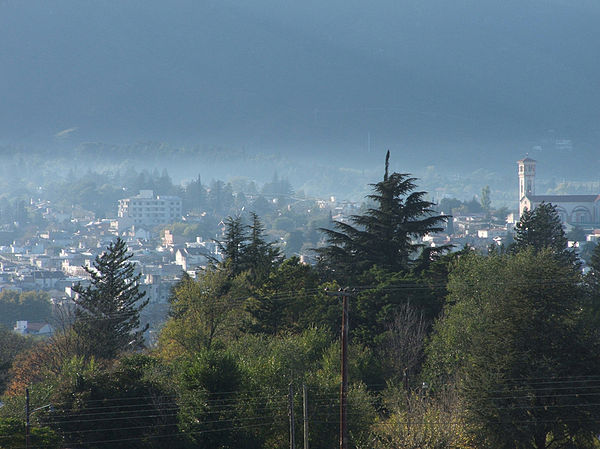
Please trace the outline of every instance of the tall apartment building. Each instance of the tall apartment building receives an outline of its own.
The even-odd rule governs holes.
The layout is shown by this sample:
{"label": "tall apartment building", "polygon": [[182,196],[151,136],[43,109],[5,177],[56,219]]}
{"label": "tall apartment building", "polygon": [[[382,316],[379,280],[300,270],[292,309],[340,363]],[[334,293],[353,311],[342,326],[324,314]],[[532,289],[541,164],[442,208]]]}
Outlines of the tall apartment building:
{"label": "tall apartment building", "polygon": [[179,197],[173,196],[155,196],[153,190],[141,190],[138,195],[133,197],[119,200],[118,215],[119,227],[141,226],[152,227],[162,224],[167,224],[179,220],[182,214],[182,201]]}

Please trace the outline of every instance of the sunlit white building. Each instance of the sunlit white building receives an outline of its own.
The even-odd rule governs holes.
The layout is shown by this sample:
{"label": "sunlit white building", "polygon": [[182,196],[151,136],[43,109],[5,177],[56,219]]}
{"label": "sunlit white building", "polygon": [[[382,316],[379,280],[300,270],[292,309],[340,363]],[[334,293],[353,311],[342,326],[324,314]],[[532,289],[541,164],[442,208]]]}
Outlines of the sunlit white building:
{"label": "sunlit white building", "polygon": [[171,223],[180,219],[182,212],[182,201],[179,197],[173,196],[155,196],[153,190],[141,190],[138,195],[133,197],[119,200],[118,215],[119,228],[121,229],[133,226],[140,227],[154,227],[163,224]]}

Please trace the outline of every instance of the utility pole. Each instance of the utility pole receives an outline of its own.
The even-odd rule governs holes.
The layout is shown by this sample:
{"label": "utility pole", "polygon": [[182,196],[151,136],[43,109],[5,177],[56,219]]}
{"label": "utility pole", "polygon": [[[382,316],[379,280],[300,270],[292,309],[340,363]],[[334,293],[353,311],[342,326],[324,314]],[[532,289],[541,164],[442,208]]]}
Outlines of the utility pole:
{"label": "utility pole", "polygon": [[342,298],[343,303],[342,306],[341,349],[341,371],[342,379],[340,391],[340,449],[348,449],[348,434],[347,411],[348,374],[348,306],[349,298],[347,290],[344,288]]}
{"label": "utility pole", "polygon": [[303,431],[303,449],[309,449],[309,443],[308,420],[308,404],[307,389],[305,384],[303,384],[303,420],[304,426]]}
{"label": "utility pole", "polygon": [[26,388],[25,393],[26,398],[25,407],[26,420],[25,433],[25,448],[28,449],[30,448],[30,416],[37,411],[48,408],[52,413],[54,410],[53,404],[48,404],[31,410],[30,405],[30,393],[28,388]]}
{"label": "utility pole", "polygon": [[30,445],[30,399],[29,390],[30,389],[26,388],[26,400],[25,409],[26,417],[25,438],[25,445],[26,449],[29,449]]}
{"label": "utility pole", "polygon": [[290,431],[289,429],[290,435],[290,449],[295,449],[295,434],[294,415],[293,392],[293,387],[291,382],[289,386],[288,404],[289,408],[289,423]]}
{"label": "utility pole", "polygon": [[340,442],[339,449],[348,449],[348,434],[347,411],[348,376],[348,345],[349,319],[349,300],[351,293],[347,287],[336,292],[327,292],[329,295],[342,297],[342,312],[341,335],[341,375],[340,398],[340,431],[339,440]]}

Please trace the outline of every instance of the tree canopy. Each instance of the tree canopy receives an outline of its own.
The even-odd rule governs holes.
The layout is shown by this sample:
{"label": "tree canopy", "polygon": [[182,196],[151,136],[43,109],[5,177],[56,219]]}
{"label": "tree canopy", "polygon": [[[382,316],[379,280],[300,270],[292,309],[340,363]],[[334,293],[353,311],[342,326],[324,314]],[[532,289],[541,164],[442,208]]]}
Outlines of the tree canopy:
{"label": "tree canopy", "polygon": [[592,338],[582,314],[584,297],[579,274],[553,257],[551,248],[537,252],[530,248],[515,255],[488,256],[468,255],[461,260],[449,281],[449,302],[444,319],[438,322],[428,348],[427,372],[429,381],[439,386],[451,381],[459,384],[465,405],[466,417],[473,433],[484,447],[546,449],[555,444],[559,447],[591,447],[596,429],[595,422],[600,416],[600,407],[594,397],[584,394],[597,387],[596,376],[600,366],[597,340]]}
{"label": "tree canopy", "polygon": [[[415,179],[406,174],[390,173],[388,152],[383,180],[375,184],[360,213],[324,232],[328,244],[320,249],[321,265],[313,266],[296,257],[284,259],[275,243],[269,242],[259,215],[231,216],[220,223],[224,233],[219,245],[223,257],[204,270],[182,274],[172,290],[167,321],[159,332],[157,346],[128,353],[143,344],[139,313],[147,303],[125,243],[117,238],[88,270],[91,285],[77,287],[74,325],[69,319],[51,339],[36,342],[0,330],[0,388],[6,384],[0,418],[8,437],[0,437],[0,445],[22,445],[24,390],[29,388],[33,409],[52,403],[57,410],[38,409],[32,424],[48,428],[48,442],[77,447],[140,447],[277,449],[288,445],[290,408],[294,411],[298,438],[302,420],[302,384],[307,386],[310,448],[321,449],[335,447],[339,428],[340,346],[340,297],[330,294],[346,282],[355,287],[349,305],[350,322],[348,411],[350,448],[399,449],[542,449],[569,448],[598,449],[600,413],[597,395],[600,387],[600,247],[590,252],[590,271],[584,276],[567,245],[556,209],[546,204],[523,215],[512,250],[480,254],[468,247],[448,254],[445,247],[423,247],[420,236],[441,229],[446,216],[434,213],[425,193],[416,191]],[[232,203],[231,184],[214,183],[208,192],[197,178],[188,190],[202,196],[194,204],[199,208]],[[298,218],[291,203],[276,219],[273,233],[298,232]],[[321,214],[312,222],[311,244],[320,245],[316,229],[331,221]],[[206,224],[185,222],[172,229],[193,233]],[[300,243],[288,238],[288,249]],[[290,384],[295,391],[288,399]]]}
{"label": "tree canopy", "polygon": [[349,223],[338,221],[334,222],[333,229],[322,229],[326,236],[327,246],[316,250],[328,268],[336,272],[336,277],[357,275],[375,266],[391,271],[407,271],[415,254],[423,245],[414,240],[429,233],[442,231],[444,223],[447,217],[435,214],[432,208],[433,203],[425,200],[426,192],[416,191],[415,179],[406,174],[396,173],[389,173],[389,150],[385,162],[385,170],[383,180],[372,185],[373,193],[366,197],[375,205],[368,208],[364,214],[351,216]]}

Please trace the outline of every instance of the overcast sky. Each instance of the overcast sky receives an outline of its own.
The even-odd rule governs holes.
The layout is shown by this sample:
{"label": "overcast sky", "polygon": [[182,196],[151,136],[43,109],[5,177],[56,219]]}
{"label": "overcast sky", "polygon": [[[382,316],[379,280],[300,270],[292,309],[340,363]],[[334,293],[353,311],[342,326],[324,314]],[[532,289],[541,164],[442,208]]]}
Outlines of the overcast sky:
{"label": "overcast sky", "polygon": [[398,146],[435,149],[452,147],[520,145],[525,148],[556,139],[570,139],[588,152],[600,141],[600,26],[600,3],[589,1],[382,0],[375,2],[344,0],[315,1],[257,0],[248,1],[152,0],[7,0],[0,2],[0,142],[104,140],[118,142],[145,140],[218,143],[256,148],[318,148],[363,150],[369,146]]}

